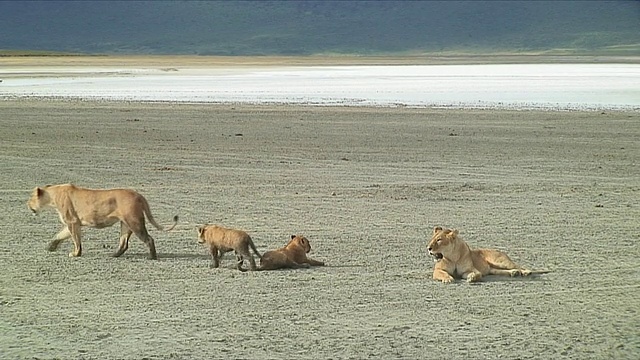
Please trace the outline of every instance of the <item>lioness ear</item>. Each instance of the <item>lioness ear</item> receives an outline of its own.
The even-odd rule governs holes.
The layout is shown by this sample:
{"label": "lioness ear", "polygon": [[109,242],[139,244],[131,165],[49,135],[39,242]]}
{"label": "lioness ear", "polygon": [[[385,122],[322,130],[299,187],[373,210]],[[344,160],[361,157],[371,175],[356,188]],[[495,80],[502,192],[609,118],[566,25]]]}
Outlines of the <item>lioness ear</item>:
{"label": "lioness ear", "polygon": [[454,237],[458,235],[459,231],[456,229],[452,229],[451,232],[452,232],[452,236],[454,236]]}
{"label": "lioness ear", "polygon": [[435,233],[442,231],[443,228],[439,226],[435,226],[437,227],[434,227],[433,232],[433,234],[437,234]]}
{"label": "lioness ear", "polygon": [[36,193],[38,197],[41,197],[43,195],[44,191],[42,188],[38,187],[36,189]]}
{"label": "lioness ear", "polygon": [[294,239],[296,236],[297,235],[291,235],[291,239]]}

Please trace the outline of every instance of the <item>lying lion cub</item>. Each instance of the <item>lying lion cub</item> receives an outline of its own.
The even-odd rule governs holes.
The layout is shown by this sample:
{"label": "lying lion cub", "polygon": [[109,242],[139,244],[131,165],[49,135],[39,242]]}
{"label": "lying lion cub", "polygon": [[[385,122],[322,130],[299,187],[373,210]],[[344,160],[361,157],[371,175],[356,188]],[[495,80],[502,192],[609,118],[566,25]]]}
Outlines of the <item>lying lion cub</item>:
{"label": "lying lion cub", "polygon": [[291,239],[285,247],[275,250],[269,251],[263,254],[260,265],[259,270],[273,270],[287,268],[308,268],[311,266],[325,266],[324,262],[319,261],[308,258],[306,254],[312,250],[308,239],[301,235],[291,235]]}
{"label": "lying lion cub", "polygon": [[[85,226],[97,228],[102,228],[111,226],[117,222],[121,223],[121,232],[118,250],[112,256],[117,257],[121,255],[127,250],[130,236],[133,233],[149,247],[151,259],[157,259],[154,239],[149,235],[145,225],[145,216],[158,230],[164,230],[162,226],[158,225],[152,217],[148,203],[145,198],[134,190],[124,189],[109,189],[103,190],[82,188],[71,184],[61,184],[35,188],[27,204],[30,210],[35,214],[45,207],[52,207],[56,209],[62,222],[65,226],[49,245],[48,250],[55,251],[61,242],[70,237],[74,243],[74,250],[68,255],[74,257],[81,256],[82,251],[80,227]],[[173,225],[165,231],[173,229],[176,225],[179,218],[176,214]]]}
{"label": "lying lion cub", "polygon": [[219,267],[219,258],[225,253],[233,250],[236,255],[237,264],[236,266],[238,270],[245,271],[242,266],[245,257],[249,260],[250,266],[250,270],[256,270],[256,263],[249,249],[249,246],[257,256],[262,260],[262,257],[256,248],[250,236],[242,230],[230,229],[215,225],[203,225],[198,228],[198,242],[201,244],[208,244],[212,259],[212,263],[211,267],[215,268]]}
{"label": "lying lion cub", "polygon": [[471,250],[467,243],[458,235],[458,230],[439,227],[434,228],[432,238],[427,246],[429,253],[436,261],[433,274],[433,278],[449,284],[454,280],[454,276],[465,278],[469,282],[476,282],[486,275],[528,276],[533,273],[543,274],[549,271],[533,271],[522,268],[515,263],[503,252],[491,249],[479,249]]}

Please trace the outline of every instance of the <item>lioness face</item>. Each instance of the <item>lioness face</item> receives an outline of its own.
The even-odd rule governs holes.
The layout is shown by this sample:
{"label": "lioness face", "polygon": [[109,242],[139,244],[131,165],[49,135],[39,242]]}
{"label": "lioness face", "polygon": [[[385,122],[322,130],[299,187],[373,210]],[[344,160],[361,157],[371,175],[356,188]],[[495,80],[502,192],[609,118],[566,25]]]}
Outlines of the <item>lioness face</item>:
{"label": "lioness face", "polygon": [[42,208],[50,203],[50,198],[47,192],[41,188],[37,187],[33,191],[31,196],[27,203],[28,207],[32,212],[33,214],[37,214]]}
{"label": "lioness face", "polygon": [[454,241],[458,233],[458,231],[454,229],[448,229],[440,227],[435,227],[433,233],[432,237],[427,246],[430,255],[437,261],[441,260],[454,246]]}
{"label": "lioness face", "polygon": [[291,235],[292,242],[293,241],[294,241],[305,250],[306,253],[309,253],[311,251],[311,247],[309,241],[304,236],[296,235]]}

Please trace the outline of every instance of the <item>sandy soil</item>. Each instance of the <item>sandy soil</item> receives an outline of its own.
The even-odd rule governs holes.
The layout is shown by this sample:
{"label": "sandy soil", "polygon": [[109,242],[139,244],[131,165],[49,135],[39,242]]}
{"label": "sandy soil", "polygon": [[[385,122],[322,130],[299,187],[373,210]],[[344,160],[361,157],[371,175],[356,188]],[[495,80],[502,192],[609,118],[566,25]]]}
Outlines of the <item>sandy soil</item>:
{"label": "sandy soil", "polygon": [[[478,111],[423,109],[333,108],[1,100],[0,105],[0,204],[4,214],[0,231],[0,351],[5,359],[309,359],[313,358],[456,359],[628,359],[640,357],[639,313],[640,303],[640,163],[640,121],[638,112],[588,112]],[[168,224],[175,213],[181,216],[179,228],[166,234],[151,228],[161,259],[147,261],[148,250],[136,238],[121,259],[109,257],[117,245],[118,228],[84,230],[84,256],[69,259],[70,242],[49,253],[45,247],[61,226],[53,210],[33,218],[25,205],[32,187],[66,181],[89,187],[132,187],[147,196],[157,221]],[[526,267],[553,270],[550,274],[525,279],[491,278],[474,286],[461,281],[446,286],[431,280],[432,263],[424,246],[434,225],[456,227],[471,245],[500,248]],[[291,233],[304,233],[313,244],[312,257],[325,261],[328,266],[309,270],[241,273],[233,269],[234,259],[228,253],[219,269],[210,269],[206,250],[196,243],[195,224],[213,222],[249,231],[261,252],[282,246]]]}
{"label": "sandy soil", "polygon": [[[530,54],[476,55],[445,54],[437,55],[391,56],[309,56],[305,57],[285,56],[127,56],[79,56],[75,55],[65,56],[14,56],[0,53],[0,67],[10,68],[19,67],[29,69],[29,73],[8,73],[0,72],[4,78],[34,76],[33,70],[41,72],[38,76],[56,76],[58,70],[68,71],[70,66],[76,69],[89,68],[138,68],[142,67],[174,72],[178,69],[196,69],[205,68],[210,70],[215,68],[240,69],[249,67],[288,66],[337,66],[360,65],[408,65],[503,64],[560,63],[578,64],[583,63],[623,63],[636,64],[640,63],[640,56],[556,55]],[[38,68],[44,68],[48,71],[44,73]],[[78,75],[87,76],[86,72]]]}

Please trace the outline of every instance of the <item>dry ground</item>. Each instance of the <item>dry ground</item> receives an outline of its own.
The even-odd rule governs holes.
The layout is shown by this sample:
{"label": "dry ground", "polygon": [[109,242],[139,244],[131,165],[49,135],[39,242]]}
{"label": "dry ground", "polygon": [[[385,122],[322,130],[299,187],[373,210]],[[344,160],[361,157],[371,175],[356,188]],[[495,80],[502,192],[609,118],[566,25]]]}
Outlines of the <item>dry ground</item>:
{"label": "dry ground", "polygon": [[171,69],[175,67],[186,68],[216,68],[268,66],[331,66],[364,65],[431,65],[444,64],[448,65],[457,64],[500,64],[519,63],[523,64],[540,63],[630,63],[635,64],[640,63],[640,56],[572,55],[516,54],[479,55],[459,54],[422,54],[410,56],[350,56],[346,55],[332,56],[248,56],[169,56],[165,55],[157,56],[150,55],[132,56],[97,55],[37,56],[3,54],[0,49],[0,66],[7,67],[28,67],[35,69],[42,66],[49,67],[66,67],[70,66],[79,67],[129,67],[138,68],[142,66],[154,68]]}
{"label": "dry ground", "polygon": [[[638,113],[497,111],[123,103],[1,100],[0,105],[0,205],[3,215],[0,237],[0,352],[5,359],[262,359],[359,358],[410,359],[628,359],[640,357],[640,246],[640,119]],[[72,245],[65,242],[57,252],[46,252],[46,245],[61,226],[53,210],[33,218],[25,205],[33,186],[66,182],[91,187],[132,187],[147,196],[157,221],[167,224],[175,213],[181,216],[180,226],[170,234],[150,229],[156,240],[160,260],[146,260],[148,250],[135,238],[122,258],[110,258],[117,244],[118,227],[84,231],[84,255],[79,259],[66,257]],[[523,279],[491,278],[476,286],[459,281],[448,286],[430,280],[432,265],[424,246],[434,225],[456,227],[471,245],[500,248],[527,267],[553,270],[547,275]],[[220,269],[210,269],[206,251],[196,243],[195,224],[213,222],[249,231],[261,252],[283,245],[291,233],[304,233],[314,246],[310,255],[327,263],[326,267],[307,270],[241,273],[233,269],[234,258],[227,254]]]}

